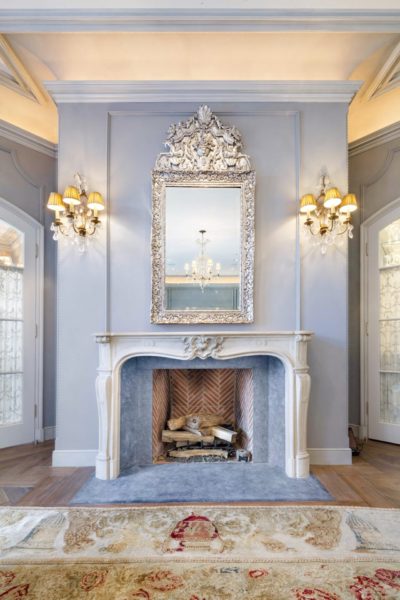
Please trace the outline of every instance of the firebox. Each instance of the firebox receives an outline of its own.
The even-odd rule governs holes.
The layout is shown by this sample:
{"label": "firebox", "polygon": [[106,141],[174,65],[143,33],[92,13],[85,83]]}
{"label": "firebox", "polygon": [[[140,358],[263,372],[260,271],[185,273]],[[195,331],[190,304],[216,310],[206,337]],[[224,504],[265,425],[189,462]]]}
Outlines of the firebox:
{"label": "firebox", "polygon": [[231,460],[251,460],[253,449],[253,370],[249,368],[222,368],[218,369],[154,369],[153,374],[152,411],[152,450],[153,462],[181,461],[186,462],[209,462]]}

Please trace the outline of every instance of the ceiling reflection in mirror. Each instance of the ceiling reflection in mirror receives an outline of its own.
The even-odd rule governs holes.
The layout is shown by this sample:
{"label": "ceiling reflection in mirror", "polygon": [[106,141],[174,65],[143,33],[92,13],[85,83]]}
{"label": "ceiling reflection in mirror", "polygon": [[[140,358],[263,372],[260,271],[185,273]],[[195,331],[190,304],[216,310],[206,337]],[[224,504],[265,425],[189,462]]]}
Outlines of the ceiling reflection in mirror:
{"label": "ceiling reflection in mirror", "polygon": [[168,310],[190,311],[195,310],[238,310],[240,306],[240,278],[241,224],[240,219],[241,187],[166,187],[165,195],[165,303]]}

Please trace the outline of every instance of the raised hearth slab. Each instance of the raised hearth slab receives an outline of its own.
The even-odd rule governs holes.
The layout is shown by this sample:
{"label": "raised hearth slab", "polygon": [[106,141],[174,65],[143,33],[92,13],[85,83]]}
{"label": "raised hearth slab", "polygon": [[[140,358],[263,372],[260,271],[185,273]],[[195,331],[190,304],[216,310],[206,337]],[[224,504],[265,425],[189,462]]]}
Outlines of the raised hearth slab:
{"label": "raised hearth slab", "polygon": [[331,501],[332,497],[314,476],[301,479],[288,478],[282,469],[264,464],[244,463],[192,463],[190,464],[166,464],[132,468],[121,474],[119,478],[111,481],[103,481],[93,477],[82,487],[72,500],[72,504],[133,503],[202,502],[283,501],[301,502],[306,501]]}

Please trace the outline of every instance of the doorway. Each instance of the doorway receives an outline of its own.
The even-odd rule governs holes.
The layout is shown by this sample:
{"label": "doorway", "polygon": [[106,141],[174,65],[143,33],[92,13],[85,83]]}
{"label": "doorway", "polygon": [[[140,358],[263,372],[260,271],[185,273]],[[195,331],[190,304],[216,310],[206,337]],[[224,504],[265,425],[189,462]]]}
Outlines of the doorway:
{"label": "doorway", "polygon": [[363,346],[364,350],[363,363],[363,391],[365,418],[368,428],[368,437],[373,439],[391,443],[400,444],[400,198],[367,221],[363,226],[363,239],[365,246],[363,272]]}
{"label": "doorway", "polygon": [[26,214],[4,200],[0,198],[0,448],[32,442],[41,439],[42,425],[42,316],[43,270],[42,250],[43,246],[43,227]]}

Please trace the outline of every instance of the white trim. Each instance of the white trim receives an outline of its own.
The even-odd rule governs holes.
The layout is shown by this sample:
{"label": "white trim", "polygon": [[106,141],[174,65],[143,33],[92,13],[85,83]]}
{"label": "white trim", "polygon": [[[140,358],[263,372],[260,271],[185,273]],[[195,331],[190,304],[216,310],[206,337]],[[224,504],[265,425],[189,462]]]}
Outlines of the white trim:
{"label": "white trim", "polygon": [[[369,435],[369,410],[368,401],[369,389],[368,385],[369,363],[367,326],[368,322],[368,284],[369,278],[368,261],[369,257],[366,249],[369,242],[368,235],[370,227],[379,220],[387,215],[400,206],[400,198],[397,198],[373,214],[360,225],[360,260],[361,274],[360,288],[361,292],[360,299],[360,397],[360,439],[368,439]],[[381,178],[377,178],[374,182]]]}
{"label": "white trim", "polygon": [[37,250],[36,261],[36,288],[35,292],[36,334],[35,356],[36,368],[35,403],[37,407],[35,422],[35,440],[39,441],[43,441],[43,422],[44,418],[43,395],[43,367],[44,357],[43,353],[44,341],[44,229],[43,225],[38,225],[36,231],[36,246]]}
{"label": "white trim", "polygon": [[16,92],[21,95],[41,104],[46,104],[46,99],[39,85],[35,82],[30,73],[10,44],[4,35],[0,34],[0,56],[11,72],[11,78],[8,74],[2,73],[0,78],[1,84]]}
{"label": "white trim", "polygon": [[400,67],[400,41],[391,52],[385,61],[381,66],[366,88],[361,94],[362,100],[367,101],[382,94],[386,93],[398,87],[398,81],[392,79],[394,78]]}
{"label": "white trim", "polygon": [[97,450],[91,449],[93,450],[57,450],[53,451],[52,458],[52,467],[78,467],[95,466],[96,460]]}
{"label": "white trim", "polygon": [[44,228],[42,224],[22,210],[4,199],[0,197],[0,208],[20,219],[35,230],[35,241],[37,248],[35,282],[35,295],[33,299],[35,306],[36,332],[37,330],[35,349],[35,386],[33,392],[33,402],[36,407],[36,416],[34,419],[34,440],[39,442],[43,441],[43,346],[43,316],[44,280]]}
{"label": "white trim", "polygon": [[11,141],[19,144],[56,159],[58,146],[55,144],[5,121],[0,120],[0,136]]}
{"label": "white trim", "polygon": [[285,368],[285,392],[284,396],[285,416],[285,472],[290,477],[303,478],[309,476],[309,458],[306,446],[307,432],[307,419],[311,380],[308,373],[307,356],[307,346],[312,334],[305,331],[285,331],[281,332],[231,332],[173,333],[169,332],[151,333],[105,333],[95,334],[99,349],[99,365],[97,371],[96,388],[99,422],[99,449],[96,462],[96,476],[101,479],[115,479],[120,473],[120,374],[123,363],[130,358],[138,356],[155,356],[186,361],[195,358],[225,360],[242,356],[268,355],[280,358]]}
{"label": "white trim", "polygon": [[398,139],[400,140],[400,121],[379,130],[352,142],[349,145],[349,156],[352,157],[374,148],[391,141]]}
{"label": "white trim", "polygon": [[319,465],[352,465],[352,452],[350,448],[308,448],[308,452],[310,456],[310,464]]}
{"label": "white trim", "polygon": [[349,103],[363,82],[355,81],[242,81],[109,81],[45,81],[43,84],[56,103],[99,103],[122,102],[193,102],[197,105],[203,101],[212,102],[336,102]]}
{"label": "white trim", "polygon": [[162,9],[158,8],[134,9],[40,9],[0,9],[0,30],[5,33],[32,32],[88,32],[165,31],[216,31],[220,32],[233,31],[308,31],[335,32],[400,32],[400,11],[387,9],[380,10],[356,9],[351,10],[331,9],[214,9],[204,7],[200,9]]}
{"label": "white trim", "polygon": [[48,426],[43,428],[43,437],[44,441],[56,439],[56,426]]}

